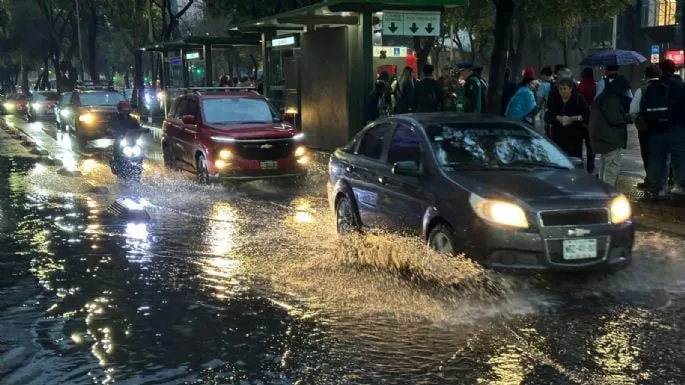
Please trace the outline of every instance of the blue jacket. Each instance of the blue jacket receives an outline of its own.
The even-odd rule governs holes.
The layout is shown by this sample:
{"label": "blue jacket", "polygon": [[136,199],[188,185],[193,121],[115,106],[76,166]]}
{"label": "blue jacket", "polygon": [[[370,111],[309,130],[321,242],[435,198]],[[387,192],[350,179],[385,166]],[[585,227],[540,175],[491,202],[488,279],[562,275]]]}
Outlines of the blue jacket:
{"label": "blue jacket", "polygon": [[537,105],[533,92],[527,86],[521,86],[513,96],[506,107],[505,116],[514,120],[521,121],[532,112],[534,111]]}

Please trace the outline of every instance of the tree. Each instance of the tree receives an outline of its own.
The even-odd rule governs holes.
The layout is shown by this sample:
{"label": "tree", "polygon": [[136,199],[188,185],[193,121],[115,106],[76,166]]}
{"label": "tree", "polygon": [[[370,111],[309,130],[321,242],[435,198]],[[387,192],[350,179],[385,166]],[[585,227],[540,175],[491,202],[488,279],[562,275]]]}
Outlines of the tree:
{"label": "tree", "polygon": [[488,112],[493,113],[499,113],[501,110],[502,93],[504,82],[504,71],[506,67],[506,60],[507,46],[512,34],[511,33],[515,9],[515,5],[514,0],[492,0],[495,7],[495,15],[494,44],[490,62],[490,66],[489,83],[487,99]]}
{"label": "tree", "polygon": [[[489,0],[471,0],[466,6],[451,8],[446,11],[446,24],[454,26],[456,34],[452,38],[454,43],[458,48],[463,58],[467,58],[466,53],[470,51],[470,61],[476,62],[485,60],[485,54],[492,40],[492,36],[494,28],[494,22],[492,16],[495,11],[493,3]],[[467,41],[463,41],[465,36]]]}

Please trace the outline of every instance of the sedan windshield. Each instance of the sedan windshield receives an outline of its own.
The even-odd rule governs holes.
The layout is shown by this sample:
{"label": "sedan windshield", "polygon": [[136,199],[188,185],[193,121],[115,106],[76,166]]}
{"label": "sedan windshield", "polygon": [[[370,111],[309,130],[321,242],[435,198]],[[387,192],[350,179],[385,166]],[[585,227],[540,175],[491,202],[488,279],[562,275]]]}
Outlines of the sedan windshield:
{"label": "sedan windshield", "polygon": [[59,96],[58,93],[54,92],[40,92],[38,93],[34,93],[32,96],[33,101],[55,101],[59,100]]}
{"label": "sedan windshield", "polygon": [[475,124],[471,123],[448,123],[428,126],[426,131],[439,164],[444,167],[459,168],[495,169],[519,167],[544,167],[572,169],[573,165],[565,155],[545,137],[516,125],[508,123]]}
{"label": "sedan windshield", "polygon": [[122,94],[117,92],[86,92],[79,95],[81,105],[108,106],[115,106],[121,101],[125,100]]}
{"label": "sedan windshield", "polygon": [[207,99],[202,102],[205,122],[209,124],[237,124],[282,122],[278,115],[265,100],[253,98],[218,98],[216,99]]}

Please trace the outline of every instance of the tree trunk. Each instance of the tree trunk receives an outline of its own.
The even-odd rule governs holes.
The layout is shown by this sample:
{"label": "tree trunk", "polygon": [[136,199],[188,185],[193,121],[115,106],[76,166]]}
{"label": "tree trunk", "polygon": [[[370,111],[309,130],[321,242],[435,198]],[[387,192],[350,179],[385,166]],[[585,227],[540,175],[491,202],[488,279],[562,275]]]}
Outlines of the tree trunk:
{"label": "tree trunk", "polygon": [[91,79],[95,85],[99,85],[100,76],[97,67],[97,47],[98,25],[99,23],[97,9],[95,1],[91,0],[89,3],[90,18],[89,22],[88,47],[89,52],[88,61],[88,68]]}
{"label": "tree trunk", "polygon": [[516,78],[521,71],[521,66],[525,45],[526,40],[528,37],[528,29],[527,24],[522,15],[518,17],[518,34],[514,51],[510,58],[510,64],[512,79],[516,79]]}
{"label": "tree trunk", "polygon": [[499,114],[501,111],[502,93],[504,82],[504,73],[506,62],[506,52],[507,44],[510,38],[515,7],[514,0],[493,0],[496,7],[494,41],[494,45],[491,57],[489,83],[487,99],[488,113]]}
{"label": "tree trunk", "polygon": [[[422,73],[423,68],[428,62],[428,56],[434,44],[434,37],[430,37],[423,39],[420,37],[413,37],[413,42],[414,50],[416,54],[417,58],[417,70],[419,77]],[[422,39],[424,44],[422,46]]]}
{"label": "tree trunk", "polygon": [[563,37],[559,39],[560,44],[562,49],[563,57],[563,65],[568,66],[569,61],[569,57],[568,40],[567,36],[563,36]]}

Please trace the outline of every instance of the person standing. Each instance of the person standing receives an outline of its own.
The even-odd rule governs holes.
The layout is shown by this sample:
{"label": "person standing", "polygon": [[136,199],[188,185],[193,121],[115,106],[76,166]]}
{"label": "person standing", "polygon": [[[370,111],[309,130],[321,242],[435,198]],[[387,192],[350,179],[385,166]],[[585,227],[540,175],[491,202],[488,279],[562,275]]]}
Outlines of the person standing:
{"label": "person standing", "polygon": [[465,106],[464,111],[468,113],[479,113],[483,112],[482,106],[483,94],[483,84],[480,78],[476,72],[467,69],[463,71],[464,75],[466,76],[464,86],[464,92]]}
{"label": "person standing", "polygon": [[[584,97],[588,105],[592,106],[595,99],[597,84],[594,79],[594,72],[592,68],[586,66],[581,73],[581,81],[577,88],[578,93]],[[584,143],[587,161],[587,171],[592,174],[595,172],[595,153],[593,150],[591,138],[588,130],[585,130],[584,135]]]}
{"label": "person standing", "polygon": [[506,107],[505,116],[511,119],[524,122],[534,126],[534,121],[535,115],[538,109],[534,93],[534,91],[537,86],[537,81],[532,77],[524,77],[523,81],[518,90],[511,99]]}
{"label": "person standing", "polygon": [[412,68],[407,66],[403,70],[398,80],[398,84],[396,88],[396,94],[397,112],[401,114],[404,113],[408,113],[413,111],[415,107],[415,85]]}
{"label": "person standing", "polygon": [[[643,95],[647,87],[653,83],[658,82],[661,72],[658,66],[651,64],[645,70],[645,75],[642,86],[636,90],[635,94],[631,102],[630,109],[630,113],[636,127],[640,146],[641,156],[646,176],[648,172],[649,156],[649,138],[650,134],[649,127],[645,118],[646,114],[641,111],[642,101]],[[646,189],[649,184],[647,178],[646,180],[637,184],[637,189]]]}
{"label": "person standing", "polygon": [[[656,200],[668,196],[668,185],[664,186],[669,171],[668,160],[670,156],[676,190],[680,193],[685,193],[685,130],[683,112],[683,104],[685,93],[685,87],[681,78],[675,74],[676,67],[674,61],[666,59],[658,64],[663,74],[658,82],[654,82],[647,87],[642,98],[641,114],[644,111],[649,129],[649,160],[647,178],[649,195]],[[668,113],[664,114],[664,107]],[[654,95],[653,100],[649,95]]]}
{"label": "person standing", "polygon": [[586,100],[574,90],[574,81],[567,77],[563,77],[558,80],[556,86],[558,97],[550,97],[548,108],[545,118],[546,122],[551,126],[551,138],[568,156],[583,159],[583,141],[590,112]]}
{"label": "person standing", "polygon": [[543,125],[542,129],[547,136],[550,137],[550,129],[549,125],[545,123],[544,117],[546,112],[550,94],[554,84],[554,78],[551,66],[547,66],[542,69],[540,73],[540,77],[536,95],[537,99],[537,102],[540,107],[541,124]]}
{"label": "person standing", "polygon": [[629,81],[624,76],[616,76],[606,87],[605,91],[598,96],[592,107],[589,125],[589,129],[592,146],[596,153],[600,154],[601,160],[599,175],[600,179],[611,186],[616,186],[620,170],[622,154],[622,149],[626,149],[627,139],[627,125],[630,121],[630,104],[631,100],[625,93],[630,87]]}
{"label": "person standing", "polygon": [[[618,76],[618,71],[621,67],[617,65],[608,65],[605,69],[605,75],[597,84],[595,98],[605,90],[606,86],[611,81]],[[626,92],[627,96],[632,99],[633,95],[630,87]]]}
{"label": "person standing", "polygon": [[423,71],[423,76],[420,82],[417,84],[415,92],[416,98],[416,112],[436,112],[441,110],[444,105],[444,91],[438,82],[433,77],[434,67],[429,64],[424,66]]}

